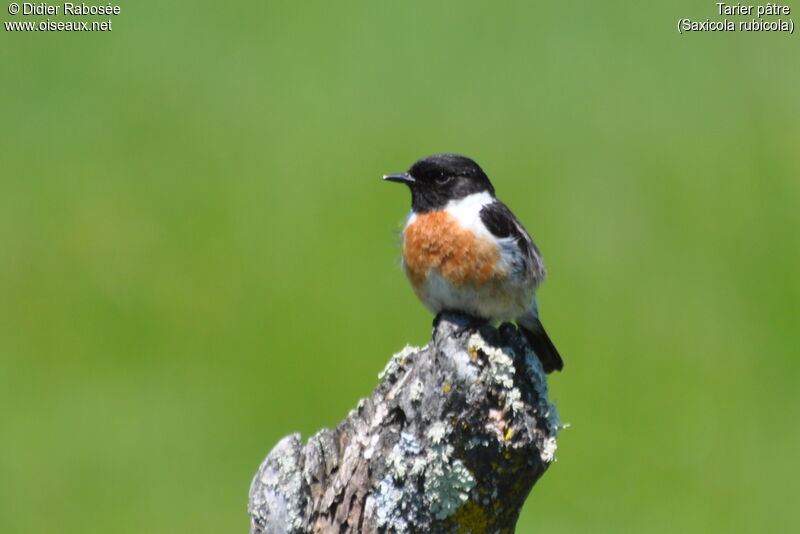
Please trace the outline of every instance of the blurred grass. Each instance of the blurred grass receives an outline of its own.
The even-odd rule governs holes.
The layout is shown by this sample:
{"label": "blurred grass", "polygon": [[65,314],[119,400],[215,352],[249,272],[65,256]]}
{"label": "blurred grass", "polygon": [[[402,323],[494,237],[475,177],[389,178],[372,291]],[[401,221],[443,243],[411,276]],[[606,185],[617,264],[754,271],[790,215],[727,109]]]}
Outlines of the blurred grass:
{"label": "blurred grass", "polygon": [[268,3],[126,2],[111,34],[2,33],[0,221],[0,532],[245,532],[247,484],[259,461],[281,435],[333,425],[372,387],[388,356],[406,343],[425,344],[431,319],[411,293],[398,266],[397,229],[409,206],[408,195],[378,179],[432,152],[457,151],[479,160],[543,249],[551,275],[540,296],[545,323],[566,359],[566,371],[551,380],[552,395],[570,428],[561,435],[558,462],[536,487],[520,521],[519,532],[791,532],[800,527],[798,353],[800,273],[800,75],[797,37],[780,34],[676,34],[678,17],[713,18],[713,4],[484,4],[450,3]]}

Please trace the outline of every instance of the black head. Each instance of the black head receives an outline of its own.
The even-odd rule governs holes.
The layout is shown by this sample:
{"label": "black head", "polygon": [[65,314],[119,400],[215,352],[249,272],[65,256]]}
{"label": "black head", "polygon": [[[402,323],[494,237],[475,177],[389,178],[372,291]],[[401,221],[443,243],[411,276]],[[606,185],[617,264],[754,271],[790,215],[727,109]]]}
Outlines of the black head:
{"label": "black head", "polygon": [[412,209],[418,213],[433,211],[443,208],[448,202],[468,196],[475,193],[486,192],[494,196],[494,189],[485,173],[474,161],[464,156],[453,154],[437,154],[418,160],[406,173],[385,175],[384,180],[408,184],[412,194]]}

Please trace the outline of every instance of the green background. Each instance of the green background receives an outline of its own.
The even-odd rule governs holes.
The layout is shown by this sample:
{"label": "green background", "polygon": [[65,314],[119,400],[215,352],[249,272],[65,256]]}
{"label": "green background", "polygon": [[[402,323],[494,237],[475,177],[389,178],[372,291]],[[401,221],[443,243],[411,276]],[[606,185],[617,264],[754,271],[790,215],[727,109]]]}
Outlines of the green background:
{"label": "green background", "polygon": [[[0,533],[246,533],[249,478],[280,436],[335,425],[373,386],[391,353],[429,338],[431,317],[415,299],[400,269],[397,231],[410,205],[407,191],[378,179],[434,152],[460,152],[477,159],[537,240],[551,273],[540,293],[543,320],[566,361],[565,372],[551,377],[551,394],[569,428],[561,433],[557,462],[537,484],[521,516],[518,532],[796,532],[800,526],[800,395],[800,336],[800,36],[780,33],[677,33],[678,18],[719,19],[714,2],[501,2],[124,2],[110,33],[12,33],[0,30],[0,461]],[[0,21],[45,19],[8,15],[4,3]]]}

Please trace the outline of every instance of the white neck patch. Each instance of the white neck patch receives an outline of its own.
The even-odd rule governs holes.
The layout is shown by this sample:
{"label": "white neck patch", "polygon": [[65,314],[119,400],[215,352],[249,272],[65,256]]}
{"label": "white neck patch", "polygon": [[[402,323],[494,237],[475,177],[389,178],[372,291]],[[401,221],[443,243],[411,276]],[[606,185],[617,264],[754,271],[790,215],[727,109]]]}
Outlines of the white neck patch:
{"label": "white neck patch", "polygon": [[[475,193],[457,200],[453,200],[448,203],[443,210],[456,218],[461,225],[465,228],[473,231],[476,235],[488,233],[480,218],[480,212],[483,207],[496,201],[496,200],[489,192]],[[404,228],[410,225],[416,220],[417,214],[412,210],[407,217],[404,224]]]}
{"label": "white neck patch", "polygon": [[477,235],[488,233],[480,218],[480,212],[483,207],[496,201],[496,200],[489,192],[485,192],[475,193],[460,199],[450,201],[446,206],[444,210],[453,216],[458,220],[462,227],[471,230]]}

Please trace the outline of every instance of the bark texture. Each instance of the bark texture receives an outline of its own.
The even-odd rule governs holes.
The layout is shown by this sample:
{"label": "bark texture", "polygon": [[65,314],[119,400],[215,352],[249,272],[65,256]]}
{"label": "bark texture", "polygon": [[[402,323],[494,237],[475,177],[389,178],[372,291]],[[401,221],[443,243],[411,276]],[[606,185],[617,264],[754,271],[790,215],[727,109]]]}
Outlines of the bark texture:
{"label": "bark texture", "polygon": [[431,342],[423,348],[407,347],[391,358],[370,398],[362,400],[334,430],[323,429],[303,444],[298,433],[283,438],[261,464],[249,490],[250,534],[307,533],[512,533],[528,492],[554,459],[559,423],[555,408],[547,399],[547,380],[539,361],[515,326],[507,323],[498,328],[473,325],[467,317],[446,314],[436,322]]}

